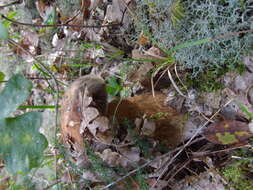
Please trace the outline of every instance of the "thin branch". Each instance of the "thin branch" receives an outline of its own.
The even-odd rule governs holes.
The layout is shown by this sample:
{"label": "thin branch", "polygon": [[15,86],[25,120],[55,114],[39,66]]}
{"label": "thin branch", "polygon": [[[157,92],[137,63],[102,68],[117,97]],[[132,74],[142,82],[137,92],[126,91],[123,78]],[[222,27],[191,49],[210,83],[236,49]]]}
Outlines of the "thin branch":
{"label": "thin branch", "polygon": [[193,157],[201,157],[210,155],[223,152],[227,152],[238,149],[245,148],[252,148],[253,146],[249,145],[245,145],[241,146],[235,147],[223,149],[215,151],[210,152],[212,151],[199,152],[195,152],[191,153]]}
{"label": "thin branch", "polygon": [[[163,175],[164,175],[168,168],[179,155],[186,147],[190,145],[192,141],[200,132],[209,122],[210,121],[206,121],[201,127],[199,127],[193,135],[188,141],[182,148],[182,149],[177,152],[171,159],[170,162],[168,162],[166,166],[158,178],[156,182],[152,185],[151,189],[154,188]],[[230,99],[225,105],[216,112],[214,113],[210,119],[211,120],[220,112],[223,107],[225,107],[233,101],[233,99]]]}
{"label": "thin branch", "polygon": [[56,180],[56,181],[44,188],[43,189],[43,190],[47,190],[52,188],[54,186],[60,183],[62,181],[60,180]]}
{"label": "thin branch", "polygon": [[122,24],[123,23],[118,23],[102,25],[80,25],[64,24],[37,24],[25,23],[21,22],[11,19],[8,18],[2,14],[1,13],[1,17],[6,20],[13,23],[14,24],[26,26],[35,27],[65,27],[63,26],[67,27],[71,27],[84,28],[99,28],[115,26],[121,26]]}
{"label": "thin branch", "polygon": [[245,30],[237,32],[232,32],[217,36],[213,38],[211,38],[211,42],[213,40],[218,40],[226,38],[228,38],[240,35],[241,34],[249,33],[253,32],[253,29],[248,29],[250,30]]}
{"label": "thin branch", "polygon": [[10,6],[17,4],[20,4],[24,1],[22,0],[19,0],[12,2],[8,4],[0,6],[0,9]]}
{"label": "thin branch", "polygon": [[[169,155],[174,153],[178,151],[183,148],[184,148],[184,144],[183,146],[178,147],[171,151],[155,158],[155,159],[149,161],[137,168],[131,171],[125,175],[113,182],[104,187],[102,190],[105,190],[113,186],[119,182],[130,176],[135,173],[141,169],[145,168],[147,166],[151,163],[157,160],[162,159],[168,157],[169,157]],[[200,139],[191,140],[193,141],[189,142],[189,145],[197,142],[204,139],[205,138],[198,138]]]}

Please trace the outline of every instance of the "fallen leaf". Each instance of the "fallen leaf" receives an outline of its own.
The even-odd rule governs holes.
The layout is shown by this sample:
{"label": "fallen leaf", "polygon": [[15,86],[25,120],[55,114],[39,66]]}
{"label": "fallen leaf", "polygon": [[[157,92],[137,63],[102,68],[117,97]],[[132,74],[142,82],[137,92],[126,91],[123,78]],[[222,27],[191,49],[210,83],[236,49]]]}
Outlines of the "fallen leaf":
{"label": "fallen leaf", "polygon": [[109,121],[106,117],[102,116],[97,118],[92,122],[93,123],[87,125],[88,128],[93,135],[94,136],[96,136],[97,130],[101,131],[99,132],[104,132],[109,129]]}
{"label": "fallen leaf", "polygon": [[152,188],[149,190],[161,190],[165,188],[168,184],[169,183],[165,180],[158,180],[157,182],[157,179],[153,178],[149,179],[147,181],[150,186],[153,186],[156,182],[156,185]]}
{"label": "fallen leaf", "polygon": [[92,182],[101,182],[101,181],[98,176],[97,176],[95,172],[89,171],[85,171],[82,176],[83,179],[88,180]]}
{"label": "fallen leaf", "polygon": [[157,59],[161,59],[161,60],[165,59],[164,60],[168,59],[165,53],[160,49],[154,46],[153,46],[146,51],[144,51],[144,54],[150,56],[152,56],[154,60],[155,58]]}
{"label": "fallen leaf", "polygon": [[20,47],[14,47],[14,52],[20,55],[26,60],[29,62],[33,61],[33,59],[31,55],[27,53],[22,49],[24,49],[29,52],[34,56],[40,54],[39,39],[38,34],[35,32],[27,30],[28,31],[22,31],[21,33],[23,37],[19,43],[18,43]]}
{"label": "fallen leaf", "polygon": [[143,30],[138,37],[137,44],[143,46],[147,45],[149,42],[149,38],[148,37],[144,35]]}
{"label": "fallen leaf", "polygon": [[154,121],[145,119],[143,125],[142,129],[141,130],[141,135],[151,136],[151,137],[153,136],[156,129],[156,125]]}
{"label": "fallen leaf", "polygon": [[110,149],[105,149],[100,155],[100,153],[98,154],[101,159],[105,162],[111,167],[115,167],[119,165],[120,161],[120,154],[116,152],[114,152]]}
{"label": "fallen leaf", "polygon": [[226,145],[229,144],[233,144],[243,142],[253,136],[253,134],[250,130],[249,126],[247,123],[233,120],[226,120],[228,121],[223,121],[214,123],[208,126],[204,131],[204,136],[211,142],[217,144],[222,144]]}
{"label": "fallen leaf", "polygon": [[82,135],[89,122],[94,120],[98,116],[101,114],[104,114],[107,106],[107,96],[105,86],[105,82],[101,79],[93,75],[88,75],[78,79],[72,83],[66,91],[61,102],[61,129],[63,138],[66,144],[70,144],[70,147],[76,147],[77,151],[84,150],[83,134],[82,136],[80,133],[81,130]]}

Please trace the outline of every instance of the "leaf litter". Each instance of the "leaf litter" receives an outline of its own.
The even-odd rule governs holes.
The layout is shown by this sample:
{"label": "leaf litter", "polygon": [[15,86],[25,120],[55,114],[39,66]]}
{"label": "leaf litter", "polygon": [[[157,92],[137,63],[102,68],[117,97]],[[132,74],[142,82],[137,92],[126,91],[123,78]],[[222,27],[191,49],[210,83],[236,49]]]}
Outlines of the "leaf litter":
{"label": "leaf litter", "polygon": [[[195,188],[204,187],[222,189],[225,183],[217,184],[214,181],[219,181],[222,177],[217,174],[213,174],[203,161],[191,160],[190,152],[195,152],[202,148],[212,152],[225,149],[236,141],[229,143],[224,141],[223,137],[242,142],[251,136],[249,129],[249,118],[244,122],[236,120],[245,116],[234,101],[226,107],[222,107],[232,97],[244,105],[252,112],[251,88],[252,74],[250,59],[244,61],[249,70],[241,76],[231,73],[222,78],[225,89],[219,92],[198,94],[193,91],[195,99],[182,97],[174,90],[173,101],[165,101],[174,89],[169,78],[157,78],[154,82],[163,82],[156,90],[164,89],[163,94],[155,91],[155,97],[150,93],[146,93],[152,89],[150,72],[160,63],[154,61],[144,62],[139,65],[139,70],[135,69],[128,73],[126,84],[134,85],[137,93],[130,97],[105,103],[104,97],[97,97],[91,92],[95,89],[83,89],[80,83],[76,83],[67,89],[61,103],[61,135],[70,152],[78,166],[92,168],[89,164],[95,164],[94,160],[90,161],[87,149],[92,148],[95,154],[94,158],[103,161],[101,166],[124,171],[114,171],[113,174],[119,179],[135,169],[150,161],[155,160],[146,166],[142,171],[143,179],[150,189],[163,189],[169,186],[174,187],[191,183]],[[151,46],[151,40],[142,33],[138,36],[137,44],[140,48],[133,47],[130,39],[126,37],[128,32],[126,28],[131,27],[132,17],[132,7],[133,1],[117,0],[105,4],[100,1],[82,1],[80,10],[76,9],[73,14],[63,14],[62,10],[58,12],[61,22],[74,25],[113,24],[122,24],[122,30],[117,27],[87,28],[75,27],[66,27],[55,33],[52,42],[54,49],[45,55],[54,59],[47,65],[49,66],[53,63],[58,66],[64,64],[71,69],[61,73],[54,71],[58,77],[67,76],[69,71],[75,72],[75,76],[80,75],[86,75],[90,73],[104,77],[120,73],[119,63],[107,55],[108,51],[112,50],[113,54],[117,53],[120,48],[124,49],[122,57],[127,54],[134,59],[144,59],[159,60],[166,59],[166,55],[156,46]],[[44,39],[37,32],[25,31],[20,46],[28,50],[34,55],[39,55],[40,41]],[[91,181],[94,188],[104,187],[108,184],[97,171],[82,171],[81,179]],[[78,71],[72,68],[70,62],[64,57],[75,58],[81,55],[81,58],[94,66],[89,70],[80,68]],[[43,1],[38,1],[37,9],[44,22],[48,21],[48,16],[53,14],[53,4],[47,4]],[[184,147],[185,142],[198,132],[199,127],[208,120],[209,124],[202,134],[199,133],[190,146]],[[179,147],[182,151],[167,169],[167,175],[161,173],[170,158],[177,153]],[[136,179],[137,175],[133,174],[130,179],[137,189],[141,189],[141,182]],[[16,53],[31,62],[31,58],[20,51],[16,49]],[[223,109],[218,116],[209,120],[221,107]],[[94,42],[83,49],[82,42]],[[137,64],[137,61],[127,61],[122,64]],[[119,190],[122,186],[122,182],[114,184]],[[210,175],[218,177],[213,181],[209,181]],[[203,178],[203,182],[195,183],[198,178]],[[173,72],[171,76],[177,80],[177,74]],[[100,87],[101,91],[95,91],[102,94],[104,83]],[[179,171],[174,175],[170,171]],[[34,74],[40,76],[39,70]],[[65,83],[71,83],[68,78]],[[221,158],[215,158],[221,163]],[[86,163],[89,162],[88,166],[80,163]],[[204,139],[198,135],[205,135]],[[162,158],[167,154],[169,158]],[[179,73],[179,78],[184,76]],[[135,82],[141,84],[136,86]]]}

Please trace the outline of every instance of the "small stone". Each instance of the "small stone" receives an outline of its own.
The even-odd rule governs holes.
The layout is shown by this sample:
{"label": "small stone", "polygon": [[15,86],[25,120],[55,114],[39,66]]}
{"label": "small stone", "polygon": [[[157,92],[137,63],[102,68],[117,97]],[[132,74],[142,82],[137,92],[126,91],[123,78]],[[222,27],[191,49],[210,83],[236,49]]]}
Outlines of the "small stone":
{"label": "small stone", "polygon": [[249,56],[245,56],[247,57],[244,57],[243,62],[246,66],[249,71],[252,72],[253,72],[253,57]]}
{"label": "small stone", "polygon": [[237,76],[235,79],[235,84],[234,82],[235,86],[235,90],[239,91],[239,90],[243,91],[247,89],[247,86],[245,81],[243,77],[241,76]]}

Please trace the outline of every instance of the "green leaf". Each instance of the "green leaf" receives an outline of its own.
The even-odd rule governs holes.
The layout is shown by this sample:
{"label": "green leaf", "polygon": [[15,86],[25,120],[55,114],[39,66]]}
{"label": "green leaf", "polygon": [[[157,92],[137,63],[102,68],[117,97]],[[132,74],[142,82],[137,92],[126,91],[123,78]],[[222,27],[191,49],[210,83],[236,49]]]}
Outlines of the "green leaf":
{"label": "green leaf", "polygon": [[48,144],[46,139],[43,135],[39,133],[39,128],[41,124],[42,118],[41,114],[38,112],[29,112],[17,117],[13,118],[0,119],[0,137],[1,141],[0,152],[0,156],[4,159],[7,169],[10,173],[15,174],[18,172],[23,172],[25,173],[35,167],[38,167],[41,161],[43,156],[43,152]]}
{"label": "green leaf", "polygon": [[2,21],[0,21],[0,39],[5,39],[3,40],[8,39],[8,32],[7,28],[3,25]]}
{"label": "green leaf", "polygon": [[112,95],[113,96],[119,95],[117,94],[121,91],[122,87],[120,83],[119,85],[119,83],[116,78],[116,77],[113,76],[109,78],[107,82],[108,82],[106,86],[107,93]]}
{"label": "green leaf", "polygon": [[4,80],[5,76],[6,75],[2,72],[0,72],[0,82]]}
{"label": "green leaf", "polygon": [[43,23],[48,24],[55,24],[56,22],[57,15],[56,14],[56,10],[54,7],[51,11],[46,13],[46,21]]}
{"label": "green leaf", "polygon": [[25,79],[23,75],[19,74],[15,74],[17,75],[12,76],[12,78],[7,82],[5,87],[1,93],[0,94],[1,109],[0,110],[0,119],[7,117],[18,108],[18,106],[22,104],[27,98],[30,93],[30,91],[32,87],[32,83],[26,79]]}
{"label": "green leaf", "polygon": [[[17,14],[17,11],[10,11],[6,17],[9,19],[13,19]],[[3,20],[3,25],[4,25],[7,30],[12,23],[11,22],[7,20]]]}
{"label": "green leaf", "polygon": [[238,102],[236,103],[240,106],[239,107],[248,118],[250,118],[250,120],[253,120],[253,113],[250,112],[247,107]]}

